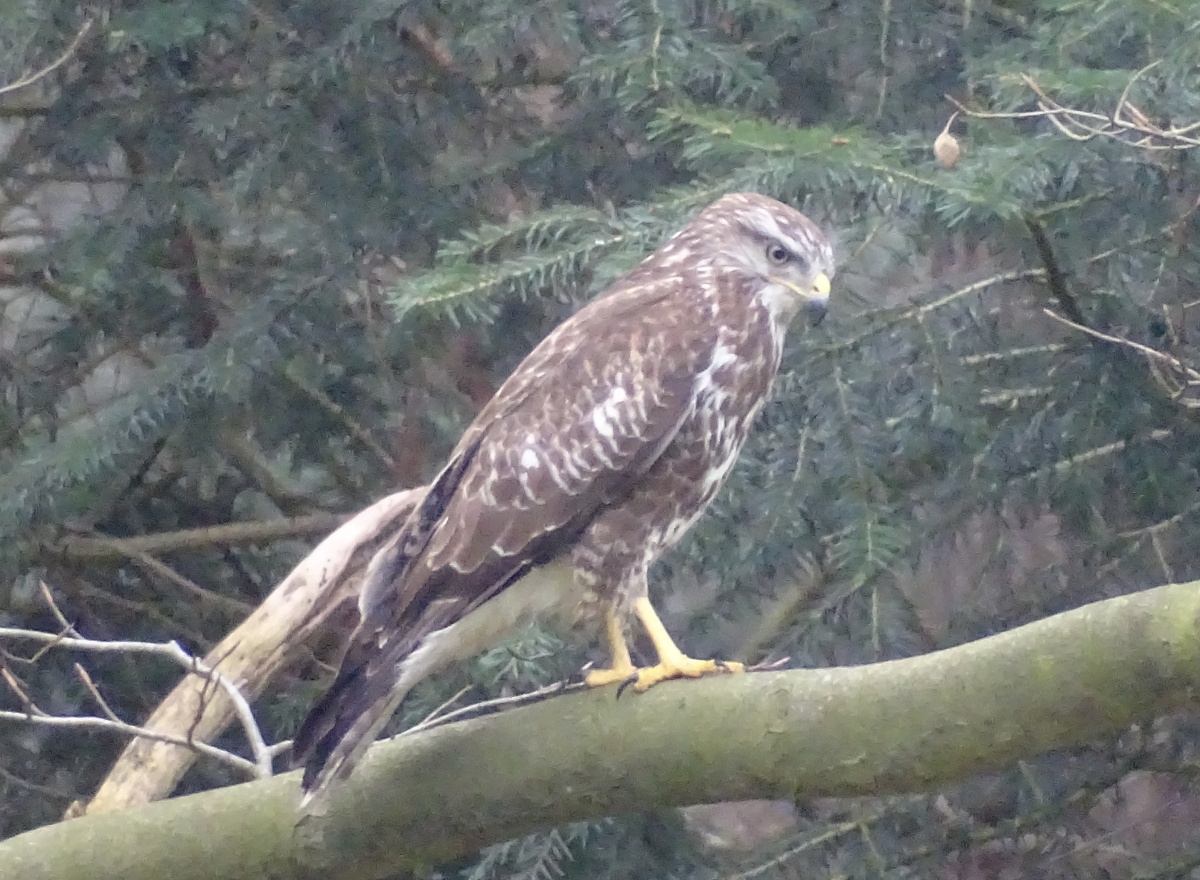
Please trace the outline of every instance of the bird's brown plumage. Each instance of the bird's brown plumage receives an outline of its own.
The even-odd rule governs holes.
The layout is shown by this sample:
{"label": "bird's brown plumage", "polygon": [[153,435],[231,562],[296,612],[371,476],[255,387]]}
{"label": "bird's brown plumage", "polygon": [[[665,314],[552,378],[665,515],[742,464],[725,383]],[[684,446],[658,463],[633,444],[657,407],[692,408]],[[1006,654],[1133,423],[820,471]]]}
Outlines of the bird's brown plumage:
{"label": "bird's brown plumage", "polygon": [[[304,789],[310,793],[345,775],[413,684],[439,667],[488,646],[468,642],[500,637],[515,617],[553,612],[576,620],[598,618],[609,608],[623,613],[646,594],[646,571],[659,554],[681,537],[713,498],[733,463],[778,369],[786,324],[800,307],[823,310],[833,267],[829,246],[816,226],[792,208],[756,194],[736,194],[719,199],[646,260],[555,330],[523,361],[468,428],[417,510],[370,564],[360,599],[361,624],[353,635],[334,684],[301,725],[293,751],[305,768]],[[530,572],[551,563],[568,565],[574,589],[548,597],[515,587]]]}

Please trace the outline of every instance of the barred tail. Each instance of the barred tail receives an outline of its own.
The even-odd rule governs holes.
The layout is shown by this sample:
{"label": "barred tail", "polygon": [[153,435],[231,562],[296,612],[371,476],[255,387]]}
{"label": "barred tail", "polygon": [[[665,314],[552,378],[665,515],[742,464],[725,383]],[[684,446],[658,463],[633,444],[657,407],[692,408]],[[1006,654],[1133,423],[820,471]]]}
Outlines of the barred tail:
{"label": "barred tail", "polygon": [[306,807],[316,799],[323,798],[333,783],[346,778],[389,720],[412,685],[400,686],[399,663],[382,665],[344,663],[331,687],[302,722],[293,742],[293,766],[304,766],[301,807]]}

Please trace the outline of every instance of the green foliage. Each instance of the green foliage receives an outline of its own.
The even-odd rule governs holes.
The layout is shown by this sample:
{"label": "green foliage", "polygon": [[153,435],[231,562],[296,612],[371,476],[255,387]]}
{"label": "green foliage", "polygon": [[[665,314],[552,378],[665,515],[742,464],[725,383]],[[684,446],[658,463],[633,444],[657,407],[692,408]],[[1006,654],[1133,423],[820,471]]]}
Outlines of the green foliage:
{"label": "green foliage", "polygon": [[553,880],[564,875],[575,850],[586,846],[604,826],[593,823],[572,823],[561,828],[555,828],[486,848],[477,862],[462,871],[462,880],[492,880],[497,877],[512,880]]}

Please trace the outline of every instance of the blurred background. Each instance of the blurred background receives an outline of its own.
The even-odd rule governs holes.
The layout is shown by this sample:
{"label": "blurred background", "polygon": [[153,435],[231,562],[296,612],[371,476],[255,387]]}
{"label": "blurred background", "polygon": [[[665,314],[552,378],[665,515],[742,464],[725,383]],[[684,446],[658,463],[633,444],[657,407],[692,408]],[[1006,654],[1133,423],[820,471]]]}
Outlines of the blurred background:
{"label": "blurred background", "polygon": [[[0,626],[59,630],[41,587],[85,637],[173,640],[202,655],[249,613],[336,522],[391,491],[428,481],[474,412],[544,334],[721,193],[755,189],[800,207],[836,237],[839,265],[830,317],[817,329],[794,333],[775,394],[719,501],[652,578],[672,629],[693,654],[811,666],[864,663],[951,646],[1088,602],[1200,574],[1200,327],[1200,9],[1182,0],[914,0],[711,0],[343,0],[113,0],[91,3],[25,0],[0,8],[0,256]],[[905,797],[726,804],[565,826],[490,849],[432,875],[469,878],[1200,877],[1200,724],[1178,715],[935,792]],[[0,719],[0,837],[52,821],[95,788],[126,741],[112,734]],[[114,713],[141,721],[178,680],[179,669],[162,658],[78,655],[4,643],[0,709],[101,715],[73,664],[81,660]],[[465,687],[467,703],[572,677],[596,649],[539,629],[422,688],[394,722],[404,728]],[[254,708],[270,739],[286,739],[327,676],[336,631],[298,659]],[[243,780],[232,769],[202,758],[182,783],[186,792]],[[246,540],[207,527],[274,522],[271,539]],[[161,535],[155,549],[134,550],[111,539]]]}

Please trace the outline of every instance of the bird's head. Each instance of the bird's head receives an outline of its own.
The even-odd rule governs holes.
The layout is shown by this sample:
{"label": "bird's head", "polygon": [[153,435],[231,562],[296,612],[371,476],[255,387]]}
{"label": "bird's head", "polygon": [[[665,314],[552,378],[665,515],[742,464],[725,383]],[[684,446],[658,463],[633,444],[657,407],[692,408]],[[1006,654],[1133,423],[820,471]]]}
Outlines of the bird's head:
{"label": "bird's head", "polygon": [[830,282],[835,270],[832,248],[818,226],[799,211],[768,197],[752,193],[736,193],[720,198],[702,213],[715,221],[713,249],[719,254],[719,263],[749,275],[756,283],[756,293],[778,317],[788,321],[799,311],[804,311],[815,324],[825,315],[830,293]]}

